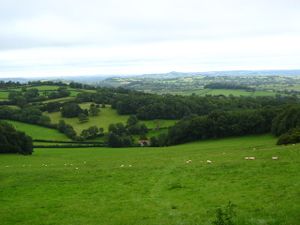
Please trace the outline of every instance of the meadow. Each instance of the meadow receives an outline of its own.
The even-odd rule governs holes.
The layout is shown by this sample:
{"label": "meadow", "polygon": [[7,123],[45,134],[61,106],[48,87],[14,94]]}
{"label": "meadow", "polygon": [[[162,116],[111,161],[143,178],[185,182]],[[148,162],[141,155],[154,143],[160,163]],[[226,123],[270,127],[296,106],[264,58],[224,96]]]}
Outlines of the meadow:
{"label": "meadow", "polygon": [[[276,139],[269,135],[262,135],[197,142],[170,147],[158,148],[123,148],[119,149],[105,148],[73,149],[36,149],[32,156],[10,155],[0,155],[0,219],[2,225],[70,224],[109,225],[209,225],[215,217],[216,208],[225,205],[230,201],[236,204],[236,224],[241,225],[259,224],[264,225],[298,225],[300,220],[300,205],[299,192],[300,162],[299,145],[281,146],[275,146]],[[243,160],[247,156],[255,156],[256,160]],[[271,156],[278,156],[279,160],[272,160]],[[192,159],[190,163],[185,162]],[[211,159],[211,164],[207,163]]]}
{"label": "meadow", "polygon": [[0,101],[3,100],[7,100],[8,98],[8,96],[9,92],[4,91],[0,91]]}

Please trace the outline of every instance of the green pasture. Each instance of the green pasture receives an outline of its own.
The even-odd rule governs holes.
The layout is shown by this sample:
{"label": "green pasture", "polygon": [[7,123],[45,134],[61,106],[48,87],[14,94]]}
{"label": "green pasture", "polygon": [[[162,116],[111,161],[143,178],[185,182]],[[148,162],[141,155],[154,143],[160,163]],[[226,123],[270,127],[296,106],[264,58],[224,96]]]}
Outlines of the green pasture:
{"label": "green pasture", "polygon": [[0,100],[7,100],[8,98],[9,92],[5,91],[0,91]]}
{"label": "green pasture", "polygon": [[[215,217],[215,210],[231,201],[236,205],[236,225],[299,225],[300,217],[300,162],[299,145],[283,146],[275,146],[276,139],[267,135],[198,142],[170,147],[158,148],[124,148],[118,149],[106,148],[58,149],[35,149],[33,156],[9,155],[0,155],[0,220],[2,225],[57,225],[65,224],[80,225],[84,224],[95,225],[210,225]],[[245,156],[255,156],[256,160],[244,160]],[[272,160],[271,156],[278,156],[279,160]],[[213,163],[206,163],[209,159]],[[185,162],[192,159],[190,163]]]}
{"label": "green pasture", "polygon": [[70,139],[63,134],[54,129],[52,129],[36,125],[34,125],[26,123],[8,120],[4,120],[7,122],[13,125],[17,130],[25,132],[26,134],[30,136],[34,139],[52,140],[61,141],[69,141]]}

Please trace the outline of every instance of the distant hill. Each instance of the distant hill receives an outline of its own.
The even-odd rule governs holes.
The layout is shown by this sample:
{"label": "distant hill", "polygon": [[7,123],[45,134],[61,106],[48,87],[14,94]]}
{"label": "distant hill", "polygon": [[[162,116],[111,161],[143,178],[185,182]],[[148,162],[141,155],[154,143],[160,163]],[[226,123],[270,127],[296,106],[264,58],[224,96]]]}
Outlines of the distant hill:
{"label": "distant hill", "polygon": [[92,75],[72,76],[68,77],[64,76],[43,77],[25,78],[20,77],[18,78],[0,78],[0,81],[11,81],[25,83],[29,81],[38,80],[44,80],[63,81],[67,82],[74,81],[84,83],[100,83],[108,79],[115,78],[146,78],[157,79],[168,79],[184,77],[197,76],[257,76],[300,76],[300,70],[235,70],[233,71],[218,71],[196,72],[180,72],[174,71],[167,73],[154,73],[150,74],[130,75],[126,74],[112,75]]}

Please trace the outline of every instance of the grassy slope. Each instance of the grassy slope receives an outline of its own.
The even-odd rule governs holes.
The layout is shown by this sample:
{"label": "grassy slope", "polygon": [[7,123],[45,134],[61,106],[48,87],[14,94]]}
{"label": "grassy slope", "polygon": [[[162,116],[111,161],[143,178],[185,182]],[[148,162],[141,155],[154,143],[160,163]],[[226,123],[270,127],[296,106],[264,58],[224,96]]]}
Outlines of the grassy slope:
{"label": "grassy slope", "polygon": [[11,121],[5,120],[14,126],[17,130],[22,131],[29,135],[30,136],[34,139],[54,140],[59,141],[66,141],[70,140],[63,134],[58,132],[57,130],[43,127],[36,125],[29,124],[15,121]]}
{"label": "grassy slope", "polygon": [[[104,128],[105,131],[107,131],[110,124],[120,122],[125,124],[129,116],[127,115],[118,115],[117,111],[109,107],[105,107],[107,108],[102,108],[100,109],[101,111],[98,116],[94,117],[90,116],[88,122],[84,123],[79,123],[78,118],[62,118],[60,112],[50,113],[46,113],[44,114],[50,117],[52,122],[57,124],[59,120],[63,119],[67,123],[73,126],[76,131],[76,132],[80,132],[84,129],[86,129],[94,125]],[[157,126],[157,122],[159,122],[161,128],[162,127],[166,127],[171,126],[177,121],[173,120],[154,120],[150,121],[141,121],[146,124],[148,128],[154,128]],[[89,108],[90,104],[91,103],[84,103],[79,105],[84,109]]]}
{"label": "grassy slope", "polygon": [[[299,188],[300,164],[299,146],[280,147],[275,145],[275,139],[269,136],[256,136],[194,143],[166,148],[150,148],[110,149],[106,148],[84,149],[36,149],[33,156],[1,155],[0,160],[0,201],[0,219],[2,225],[19,224],[25,225],[50,224],[128,225],[209,224],[214,215],[214,210],[218,207],[225,204],[230,200],[237,205],[238,224],[260,224],[277,225],[281,224],[298,225],[300,220]],[[252,161],[244,160],[244,156],[254,156],[258,159]],[[278,161],[270,160],[273,155],[280,156]],[[189,165],[184,162],[189,159],[193,160]],[[212,160],[212,164],[205,163],[207,159]],[[122,163],[125,167],[121,168]]]}

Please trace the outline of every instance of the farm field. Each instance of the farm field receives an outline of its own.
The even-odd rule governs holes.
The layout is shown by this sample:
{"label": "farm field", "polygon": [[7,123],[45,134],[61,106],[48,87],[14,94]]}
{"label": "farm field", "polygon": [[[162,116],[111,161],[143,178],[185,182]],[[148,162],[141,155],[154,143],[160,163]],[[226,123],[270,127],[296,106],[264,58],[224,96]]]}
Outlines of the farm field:
{"label": "farm field", "polygon": [[[60,112],[48,113],[43,113],[46,115],[50,117],[52,122],[53,123],[57,123],[62,119],[67,123],[73,126],[76,132],[79,133],[83,130],[95,125],[104,128],[105,133],[107,131],[110,124],[117,123],[126,123],[126,122],[129,117],[128,115],[119,115],[116,110],[112,109],[109,105],[105,108],[101,108],[100,111],[99,115],[94,117],[90,116],[89,117],[89,121],[85,123],[80,123],[77,118],[65,118],[61,117],[61,113]],[[159,123],[159,127],[168,127],[174,125],[176,122],[176,120],[151,120],[149,121],[141,121],[141,122],[145,123],[148,128],[153,129],[151,128],[156,128]],[[88,109],[91,103],[82,103],[84,104],[80,104],[81,108],[86,109]]]}
{"label": "farm field", "polygon": [[[198,142],[170,147],[158,148],[129,148],[115,149],[109,148],[65,149],[36,149],[32,156],[11,155],[7,154],[0,157],[0,202],[0,212],[1,224],[6,225],[31,225],[42,224],[46,224],[133,225],[162,225],[193,224],[209,225],[215,217],[215,209],[226,204],[230,201],[236,204],[237,225],[260,224],[277,225],[281,224],[298,225],[300,220],[299,178],[300,174],[300,162],[299,145],[281,146],[275,146],[276,139],[268,135],[263,135]],[[255,156],[257,160],[244,160],[244,156]],[[278,156],[279,160],[272,160],[271,156]],[[205,162],[211,160],[211,165]],[[185,162],[192,159],[191,163]]]}
{"label": "farm field", "polygon": [[63,134],[54,129],[52,129],[36,125],[15,121],[7,120],[3,120],[13,125],[17,130],[25,132],[26,134],[30,136],[34,139],[50,140],[63,141],[70,141],[70,139]]}

